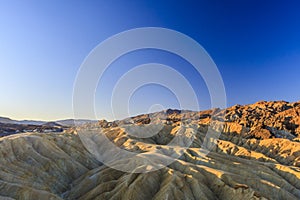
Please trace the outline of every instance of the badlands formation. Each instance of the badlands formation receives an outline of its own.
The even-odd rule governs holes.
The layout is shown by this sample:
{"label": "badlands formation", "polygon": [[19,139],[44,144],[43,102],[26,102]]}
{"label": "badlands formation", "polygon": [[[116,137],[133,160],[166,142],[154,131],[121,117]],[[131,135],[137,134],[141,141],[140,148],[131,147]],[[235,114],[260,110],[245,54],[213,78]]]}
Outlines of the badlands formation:
{"label": "badlands formation", "polygon": [[[97,123],[70,129],[61,133],[25,133],[12,135],[0,138],[0,199],[126,199],[245,199],[300,199],[300,103],[281,102],[260,102],[245,106],[237,105],[224,110],[216,109],[200,112],[169,110],[162,112],[142,115],[119,121],[109,122],[102,120]],[[104,148],[108,141],[123,151],[137,154],[142,160],[124,158],[117,153],[113,155],[108,153],[107,157],[115,156],[114,162],[105,165],[98,159],[100,155],[92,151],[84,143],[83,136],[91,137],[104,155],[111,150]],[[147,127],[159,126],[158,133],[149,137],[142,130],[147,131]],[[104,143],[97,143],[97,135],[106,136],[108,140]],[[166,166],[152,164],[159,159],[166,161]],[[180,135],[177,146],[171,142]],[[170,152],[162,156],[161,152]]]}

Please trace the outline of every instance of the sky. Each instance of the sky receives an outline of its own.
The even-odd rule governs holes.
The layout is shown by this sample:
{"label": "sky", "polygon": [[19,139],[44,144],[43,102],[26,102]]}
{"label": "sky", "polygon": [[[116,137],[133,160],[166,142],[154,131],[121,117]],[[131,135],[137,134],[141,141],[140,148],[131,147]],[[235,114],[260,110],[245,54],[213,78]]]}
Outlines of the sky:
{"label": "sky", "polygon": [[[197,41],[207,52],[215,63],[222,77],[225,86],[228,106],[236,104],[248,104],[263,100],[283,100],[293,102],[300,100],[299,88],[300,84],[300,1],[260,1],[256,0],[218,1],[213,0],[199,1],[145,1],[141,0],[119,1],[70,1],[64,0],[60,1],[0,0],[0,116],[21,119],[53,120],[73,117],[72,98],[74,82],[83,61],[95,47],[106,39],[116,34],[130,29],[144,27],[159,27],[171,29],[183,33]],[[110,106],[111,102],[110,97],[114,86],[123,74],[137,65],[156,62],[171,66],[183,75],[190,83],[196,92],[201,110],[209,109],[211,105],[210,97],[203,78],[195,73],[193,67],[185,60],[171,53],[153,49],[147,49],[129,53],[121,57],[112,64],[103,76],[95,92],[95,110],[97,117],[111,119],[125,117],[121,115],[112,115]],[[117,105],[125,102],[132,115],[163,108],[178,108],[179,104],[175,94],[167,88],[157,85],[145,85],[137,90],[129,100],[119,99],[115,101]]]}

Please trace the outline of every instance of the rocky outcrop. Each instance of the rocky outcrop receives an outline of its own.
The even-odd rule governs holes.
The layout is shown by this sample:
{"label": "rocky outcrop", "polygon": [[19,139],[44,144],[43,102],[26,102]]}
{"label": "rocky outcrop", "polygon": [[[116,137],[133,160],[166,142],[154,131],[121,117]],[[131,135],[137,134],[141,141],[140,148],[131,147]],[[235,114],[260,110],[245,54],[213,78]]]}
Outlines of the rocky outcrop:
{"label": "rocky outcrop", "polygon": [[[300,136],[300,103],[290,103],[282,101],[270,102],[266,102],[262,101],[254,104],[243,106],[237,105],[227,109],[222,112],[225,112],[225,120],[229,122],[233,122],[252,129],[253,130],[260,129],[264,133],[262,137],[260,137],[264,139],[277,137],[284,138],[286,137],[290,139]],[[254,131],[254,133],[258,131]]]}

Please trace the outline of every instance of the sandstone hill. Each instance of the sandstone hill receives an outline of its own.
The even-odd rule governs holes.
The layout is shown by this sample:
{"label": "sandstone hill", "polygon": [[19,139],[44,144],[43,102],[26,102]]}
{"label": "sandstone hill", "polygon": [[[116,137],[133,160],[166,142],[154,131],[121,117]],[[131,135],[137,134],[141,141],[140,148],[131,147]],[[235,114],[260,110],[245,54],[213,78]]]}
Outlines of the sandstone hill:
{"label": "sandstone hill", "polygon": [[[260,102],[246,106],[237,105],[224,110],[216,109],[199,112],[172,110],[138,116],[118,121],[110,122],[103,120],[59,133],[25,133],[12,135],[0,138],[0,199],[130,199],[260,199],[300,199],[300,103],[290,103],[282,101],[276,102]],[[114,155],[117,159],[107,165],[99,161],[97,155],[86,148],[81,137],[86,133],[93,134],[91,138],[96,142],[99,135],[105,135],[112,144],[127,152],[138,153],[139,157],[145,158],[142,162],[132,159],[124,159],[118,154]],[[169,160],[168,154],[176,158],[165,166],[147,173],[136,173],[143,169],[149,169],[153,164],[149,158]],[[157,134],[147,137],[147,127],[160,127]],[[169,144],[180,135],[181,142],[178,146]],[[111,150],[103,148],[108,144],[100,140],[99,149],[106,150],[105,154]],[[120,165],[125,170],[117,170]],[[164,155],[160,152],[169,152]],[[132,169],[130,174],[127,169]]]}

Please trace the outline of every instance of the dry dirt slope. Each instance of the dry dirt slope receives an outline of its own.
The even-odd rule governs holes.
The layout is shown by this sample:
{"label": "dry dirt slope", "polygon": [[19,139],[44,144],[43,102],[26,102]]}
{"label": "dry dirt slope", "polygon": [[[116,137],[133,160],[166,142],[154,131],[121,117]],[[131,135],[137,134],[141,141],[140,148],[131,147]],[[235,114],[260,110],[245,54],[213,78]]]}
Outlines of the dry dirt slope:
{"label": "dry dirt slope", "polygon": [[[218,109],[200,112],[182,112],[175,110],[166,110],[167,117],[163,117],[162,112],[149,115],[143,115],[128,119],[111,123],[102,120],[97,124],[115,145],[132,152],[154,152],[159,149],[171,150],[167,144],[176,134],[181,123],[190,124],[197,128],[194,140],[190,147],[185,150],[175,147],[171,147],[174,154],[184,153],[170,165],[159,170],[147,173],[126,173],[103,165],[91,154],[86,149],[79,138],[77,130],[72,130],[62,133],[45,134],[35,133],[14,135],[0,138],[0,199],[246,199],[300,199],[300,103],[274,102],[259,102],[255,104],[243,106],[238,105],[224,110]],[[163,128],[158,134],[149,138],[140,139],[127,134],[124,125],[135,127],[144,126],[150,122],[149,116],[154,124],[162,124]],[[209,124],[215,130],[222,129],[222,133],[209,154],[205,155],[205,150],[201,149]],[[126,161],[127,165],[135,166],[133,162]],[[219,126],[224,122],[225,126]]]}

